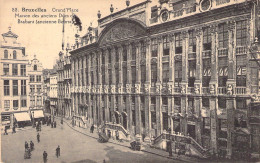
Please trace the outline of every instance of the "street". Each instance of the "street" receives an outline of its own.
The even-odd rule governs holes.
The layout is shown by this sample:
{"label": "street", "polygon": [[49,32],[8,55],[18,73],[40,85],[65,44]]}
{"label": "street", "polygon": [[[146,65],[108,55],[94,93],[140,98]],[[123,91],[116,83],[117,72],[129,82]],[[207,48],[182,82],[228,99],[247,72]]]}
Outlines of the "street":
{"label": "street", "polygon": [[[26,127],[24,131],[19,131],[15,134],[9,133],[9,135],[1,135],[2,137],[1,141],[2,145],[1,147],[2,161],[5,163],[12,163],[31,162],[36,163],[43,162],[43,151],[46,151],[48,154],[48,163],[64,162],[87,163],[92,163],[96,162],[100,163],[107,162],[113,163],[120,162],[161,162],[178,162],[167,158],[144,152],[140,151],[134,151],[129,148],[115,144],[111,143],[100,143],[94,138],[87,136],[72,129],[65,123],[62,125],[58,122],[57,128],[52,128],[46,125],[42,126],[42,130],[40,133],[40,143],[37,143],[37,139],[36,137],[37,133],[35,129],[30,126]],[[35,149],[32,153],[31,159],[24,159],[24,144],[26,140],[28,142],[33,141],[35,145]],[[60,146],[61,150],[61,156],[58,158],[56,157],[55,152],[58,145]]]}

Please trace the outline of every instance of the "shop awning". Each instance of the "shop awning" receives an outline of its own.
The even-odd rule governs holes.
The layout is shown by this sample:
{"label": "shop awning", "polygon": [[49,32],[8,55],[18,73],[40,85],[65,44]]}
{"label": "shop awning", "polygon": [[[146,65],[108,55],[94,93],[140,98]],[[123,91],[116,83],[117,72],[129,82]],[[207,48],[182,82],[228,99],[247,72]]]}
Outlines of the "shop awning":
{"label": "shop awning", "polygon": [[22,112],[18,113],[14,113],[14,115],[16,119],[18,122],[25,121],[31,121],[31,119],[28,113],[26,112]]}
{"label": "shop awning", "polygon": [[44,117],[43,110],[33,110],[35,111],[31,111],[32,116],[35,118],[43,118]]}

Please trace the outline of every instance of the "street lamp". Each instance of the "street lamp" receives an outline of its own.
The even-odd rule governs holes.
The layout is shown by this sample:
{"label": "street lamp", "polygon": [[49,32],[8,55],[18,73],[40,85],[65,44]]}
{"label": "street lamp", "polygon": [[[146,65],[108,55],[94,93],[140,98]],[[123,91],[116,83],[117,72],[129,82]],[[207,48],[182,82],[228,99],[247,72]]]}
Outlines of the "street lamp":
{"label": "street lamp", "polygon": [[33,124],[33,129],[35,127],[34,118],[34,111],[32,111]]}

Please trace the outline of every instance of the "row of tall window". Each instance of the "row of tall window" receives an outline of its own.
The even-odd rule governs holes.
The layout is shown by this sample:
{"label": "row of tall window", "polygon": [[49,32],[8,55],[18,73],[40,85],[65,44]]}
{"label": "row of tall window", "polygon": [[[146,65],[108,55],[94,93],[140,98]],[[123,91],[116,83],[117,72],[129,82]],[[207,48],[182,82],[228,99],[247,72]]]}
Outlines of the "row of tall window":
{"label": "row of tall window", "polygon": [[[8,80],[4,80],[4,96],[10,96],[10,87],[11,83],[10,82],[12,81],[12,92],[13,90],[12,95],[14,96],[18,96],[18,80]],[[21,94],[22,96],[26,95],[26,80],[21,80]]]}
{"label": "row of tall window", "polygon": [[[18,74],[18,64],[10,64],[4,63],[3,66],[3,73],[4,75],[8,75],[13,74],[11,75],[17,76]],[[26,66],[25,64],[21,64],[20,67],[20,75],[22,76],[26,76]],[[12,65],[12,73],[10,73],[10,70],[9,66]]]}
{"label": "row of tall window", "polygon": [[[247,20],[244,20],[236,22],[236,38],[237,46],[245,46],[247,38],[247,28],[246,24]],[[228,30],[228,26],[226,23],[218,24],[218,44],[220,49],[224,48],[228,48],[229,36]],[[203,87],[208,87],[211,77],[211,59],[207,58],[203,60],[203,66],[202,83]],[[212,46],[212,36],[210,27],[204,27],[203,30],[203,51],[210,51]],[[196,67],[196,54],[194,60],[188,62],[188,83],[189,87],[194,87]],[[182,63],[181,59],[175,60],[174,75],[175,86],[179,86],[182,79]],[[244,62],[243,65],[239,65],[237,68],[237,86],[245,86],[245,78],[246,66]],[[183,41],[181,33],[175,33],[175,54],[183,54]],[[190,30],[188,34],[189,34],[189,53],[196,53],[196,34],[194,30]],[[225,86],[227,78],[227,65],[219,68],[218,72],[219,76],[219,86]],[[167,62],[162,64],[162,77],[163,83],[167,83],[169,80],[169,63]],[[158,41],[155,37],[151,41],[151,57],[157,57],[158,53]],[[151,81],[153,86],[157,81],[157,65],[151,62]],[[163,38],[163,56],[167,56],[170,52],[169,43],[169,37],[165,36]],[[140,58],[146,58],[146,44],[142,40],[140,50]],[[146,66],[140,66],[141,74],[141,82],[144,83],[146,75]],[[136,81],[136,73],[135,66],[131,66],[131,75],[133,85]],[[132,44],[131,55],[131,59],[134,60],[136,59],[136,49],[135,44]],[[126,46],[123,46],[122,53],[123,61],[127,61],[127,51]],[[119,82],[119,68],[115,68],[115,83],[118,84]],[[118,48],[115,48],[115,62],[119,62],[119,52]],[[126,74],[127,70],[123,68],[123,84],[125,85],[127,81]],[[112,70],[108,70],[109,78],[108,82],[110,86],[112,83]],[[111,50],[108,50],[108,63],[112,63],[112,55]],[[105,84],[105,71],[104,67],[101,71],[102,79],[102,83]],[[96,59],[96,63],[98,64],[98,58],[93,55],[92,53],[91,58],[92,67],[93,66],[94,58]],[[94,75],[92,70],[91,72],[90,79],[92,84],[94,84]],[[105,57],[106,56],[102,55],[102,64],[105,64]],[[80,79],[78,75],[78,82],[82,81],[82,85],[84,79]],[[82,77],[84,72],[83,69],[83,62],[82,65]],[[96,67],[96,74],[98,74],[97,67]],[[238,58],[237,62],[240,62]]]}
{"label": "row of tall window", "polygon": [[[8,59],[9,58],[8,54],[8,50],[4,50],[4,59]],[[12,55],[13,53],[12,58],[13,59],[17,59],[17,54],[16,49],[15,51],[14,49]],[[10,56],[11,56],[11,55],[10,54]]]}
{"label": "row of tall window", "polygon": [[[41,106],[42,104],[42,97],[41,96],[30,96],[30,106]],[[36,97],[36,101],[37,100],[35,104],[35,97]]]}
{"label": "row of tall window", "polygon": [[[42,80],[41,75],[30,75],[30,82],[41,82]],[[36,81],[35,79],[36,77]]]}
{"label": "row of tall window", "polygon": [[33,93],[35,92],[35,86],[36,88],[36,92],[40,93],[42,89],[41,87],[43,86],[39,85],[30,85],[30,92]]}
{"label": "row of tall window", "polygon": [[[10,100],[4,100],[4,108],[5,110],[9,110],[10,108]],[[18,109],[19,105],[19,100],[13,100],[13,109],[16,110]],[[20,99],[21,107],[26,107],[27,105],[27,100],[26,99],[22,99],[21,101]]]}

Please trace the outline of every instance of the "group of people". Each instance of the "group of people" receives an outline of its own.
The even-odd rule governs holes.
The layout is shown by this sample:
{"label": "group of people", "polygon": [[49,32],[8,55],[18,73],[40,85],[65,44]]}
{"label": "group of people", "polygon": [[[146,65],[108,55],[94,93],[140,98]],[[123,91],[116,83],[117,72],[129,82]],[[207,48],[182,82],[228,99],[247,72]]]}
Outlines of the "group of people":
{"label": "group of people", "polygon": [[31,157],[31,151],[35,150],[34,149],[34,145],[33,141],[30,141],[30,147],[27,141],[25,141],[25,150],[24,159],[30,159]]}

